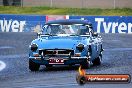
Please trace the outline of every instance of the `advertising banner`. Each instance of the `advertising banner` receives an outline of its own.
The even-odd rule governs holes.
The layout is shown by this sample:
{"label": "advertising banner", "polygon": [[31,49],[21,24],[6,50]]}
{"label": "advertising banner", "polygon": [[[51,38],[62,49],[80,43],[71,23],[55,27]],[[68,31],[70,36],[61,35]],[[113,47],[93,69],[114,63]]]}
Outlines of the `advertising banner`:
{"label": "advertising banner", "polygon": [[46,20],[46,16],[43,16],[39,15],[41,16],[31,15],[2,15],[1,13],[0,18],[0,32],[36,32],[40,31]]}
{"label": "advertising banner", "polygon": [[86,20],[92,23],[93,24],[93,28],[96,32],[101,33],[132,33],[132,16],[69,16],[69,19],[81,19]]}
{"label": "advertising banner", "polygon": [[60,15],[45,15],[47,16],[41,15],[5,15],[1,14],[0,17],[0,32],[39,32],[41,31],[43,26],[45,22],[53,20],[66,19],[77,19],[86,20],[91,23],[92,23],[94,31],[100,33],[132,33],[132,16],[76,16]]}
{"label": "advertising banner", "polygon": [[[65,15],[47,15],[46,18],[46,22],[50,21],[55,20],[67,19],[67,16]],[[69,16],[68,15],[68,17],[69,17]]]}

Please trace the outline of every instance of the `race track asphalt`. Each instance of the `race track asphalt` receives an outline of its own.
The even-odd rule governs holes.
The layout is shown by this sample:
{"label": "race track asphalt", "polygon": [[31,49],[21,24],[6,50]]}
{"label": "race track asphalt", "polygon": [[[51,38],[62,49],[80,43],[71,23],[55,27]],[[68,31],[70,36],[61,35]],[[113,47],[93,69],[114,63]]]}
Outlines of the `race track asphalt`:
{"label": "race track asphalt", "polygon": [[[71,66],[73,67],[65,66],[56,66],[52,68],[45,68],[45,66],[41,66],[39,71],[37,72],[31,72],[28,68],[28,47],[31,41],[37,37],[37,34],[33,33],[0,33],[0,88],[131,88],[132,84],[132,81],[128,84],[86,84],[82,86],[78,85],[76,82],[76,76],[78,69],[79,66]],[[103,55],[103,61],[101,66],[91,66],[91,68],[86,70],[87,73],[94,74],[128,74],[132,75],[132,34],[101,34],[101,35],[103,39],[103,46],[104,50]]]}

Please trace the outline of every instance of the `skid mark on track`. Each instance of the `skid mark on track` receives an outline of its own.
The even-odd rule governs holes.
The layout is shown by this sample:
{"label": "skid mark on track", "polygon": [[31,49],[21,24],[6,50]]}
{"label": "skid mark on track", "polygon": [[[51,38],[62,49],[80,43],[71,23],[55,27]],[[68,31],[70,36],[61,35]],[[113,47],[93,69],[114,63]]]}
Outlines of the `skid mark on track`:
{"label": "skid mark on track", "polygon": [[112,49],[104,49],[104,51],[132,51],[132,48],[114,48]]}
{"label": "skid mark on track", "polygon": [[27,57],[29,55],[27,54],[20,54],[16,55],[0,55],[1,58],[16,58],[23,57]]}
{"label": "skid mark on track", "polygon": [[15,47],[9,46],[0,46],[0,49],[11,49]]}
{"label": "skid mark on track", "polygon": [[0,71],[2,71],[6,66],[6,64],[2,61],[0,61]]}

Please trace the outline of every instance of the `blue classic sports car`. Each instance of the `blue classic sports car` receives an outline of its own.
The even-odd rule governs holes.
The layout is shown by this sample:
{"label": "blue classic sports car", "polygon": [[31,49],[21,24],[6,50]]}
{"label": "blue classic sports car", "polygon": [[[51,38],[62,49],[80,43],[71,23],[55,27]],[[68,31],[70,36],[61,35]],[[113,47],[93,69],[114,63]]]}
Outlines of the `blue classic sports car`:
{"label": "blue classic sports car", "polygon": [[50,21],[46,23],[45,24],[43,28],[42,33],[38,34],[38,38],[32,41],[30,46],[29,47],[29,69],[32,71],[38,71],[40,66],[40,65],[44,65],[47,67],[51,67],[54,65],[72,65],[79,64],[84,68],[89,68],[91,63],[93,63],[93,65],[99,65],[101,64],[102,56],[102,50],[103,52],[102,45],[102,40],[101,36],[100,36],[92,30],[92,24],[84,20],[73,20],[67,19],[69,20],[60,20]]}

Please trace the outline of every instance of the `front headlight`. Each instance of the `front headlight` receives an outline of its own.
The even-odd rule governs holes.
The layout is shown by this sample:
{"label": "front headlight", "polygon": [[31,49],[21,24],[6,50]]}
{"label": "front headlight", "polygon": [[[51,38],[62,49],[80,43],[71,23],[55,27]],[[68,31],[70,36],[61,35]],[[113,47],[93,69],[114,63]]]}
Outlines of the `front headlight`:
{"label": "front headlight", "polygon": [[80,51],[81,53],[84,48],[84,45],[82,44],[80,44],[76,46],[76,49]]}
{"label": "front headlight", "polygon": [[31,47],[31,49],[34,53],[38,48],[38,46],[36,44],[32,44]]}

